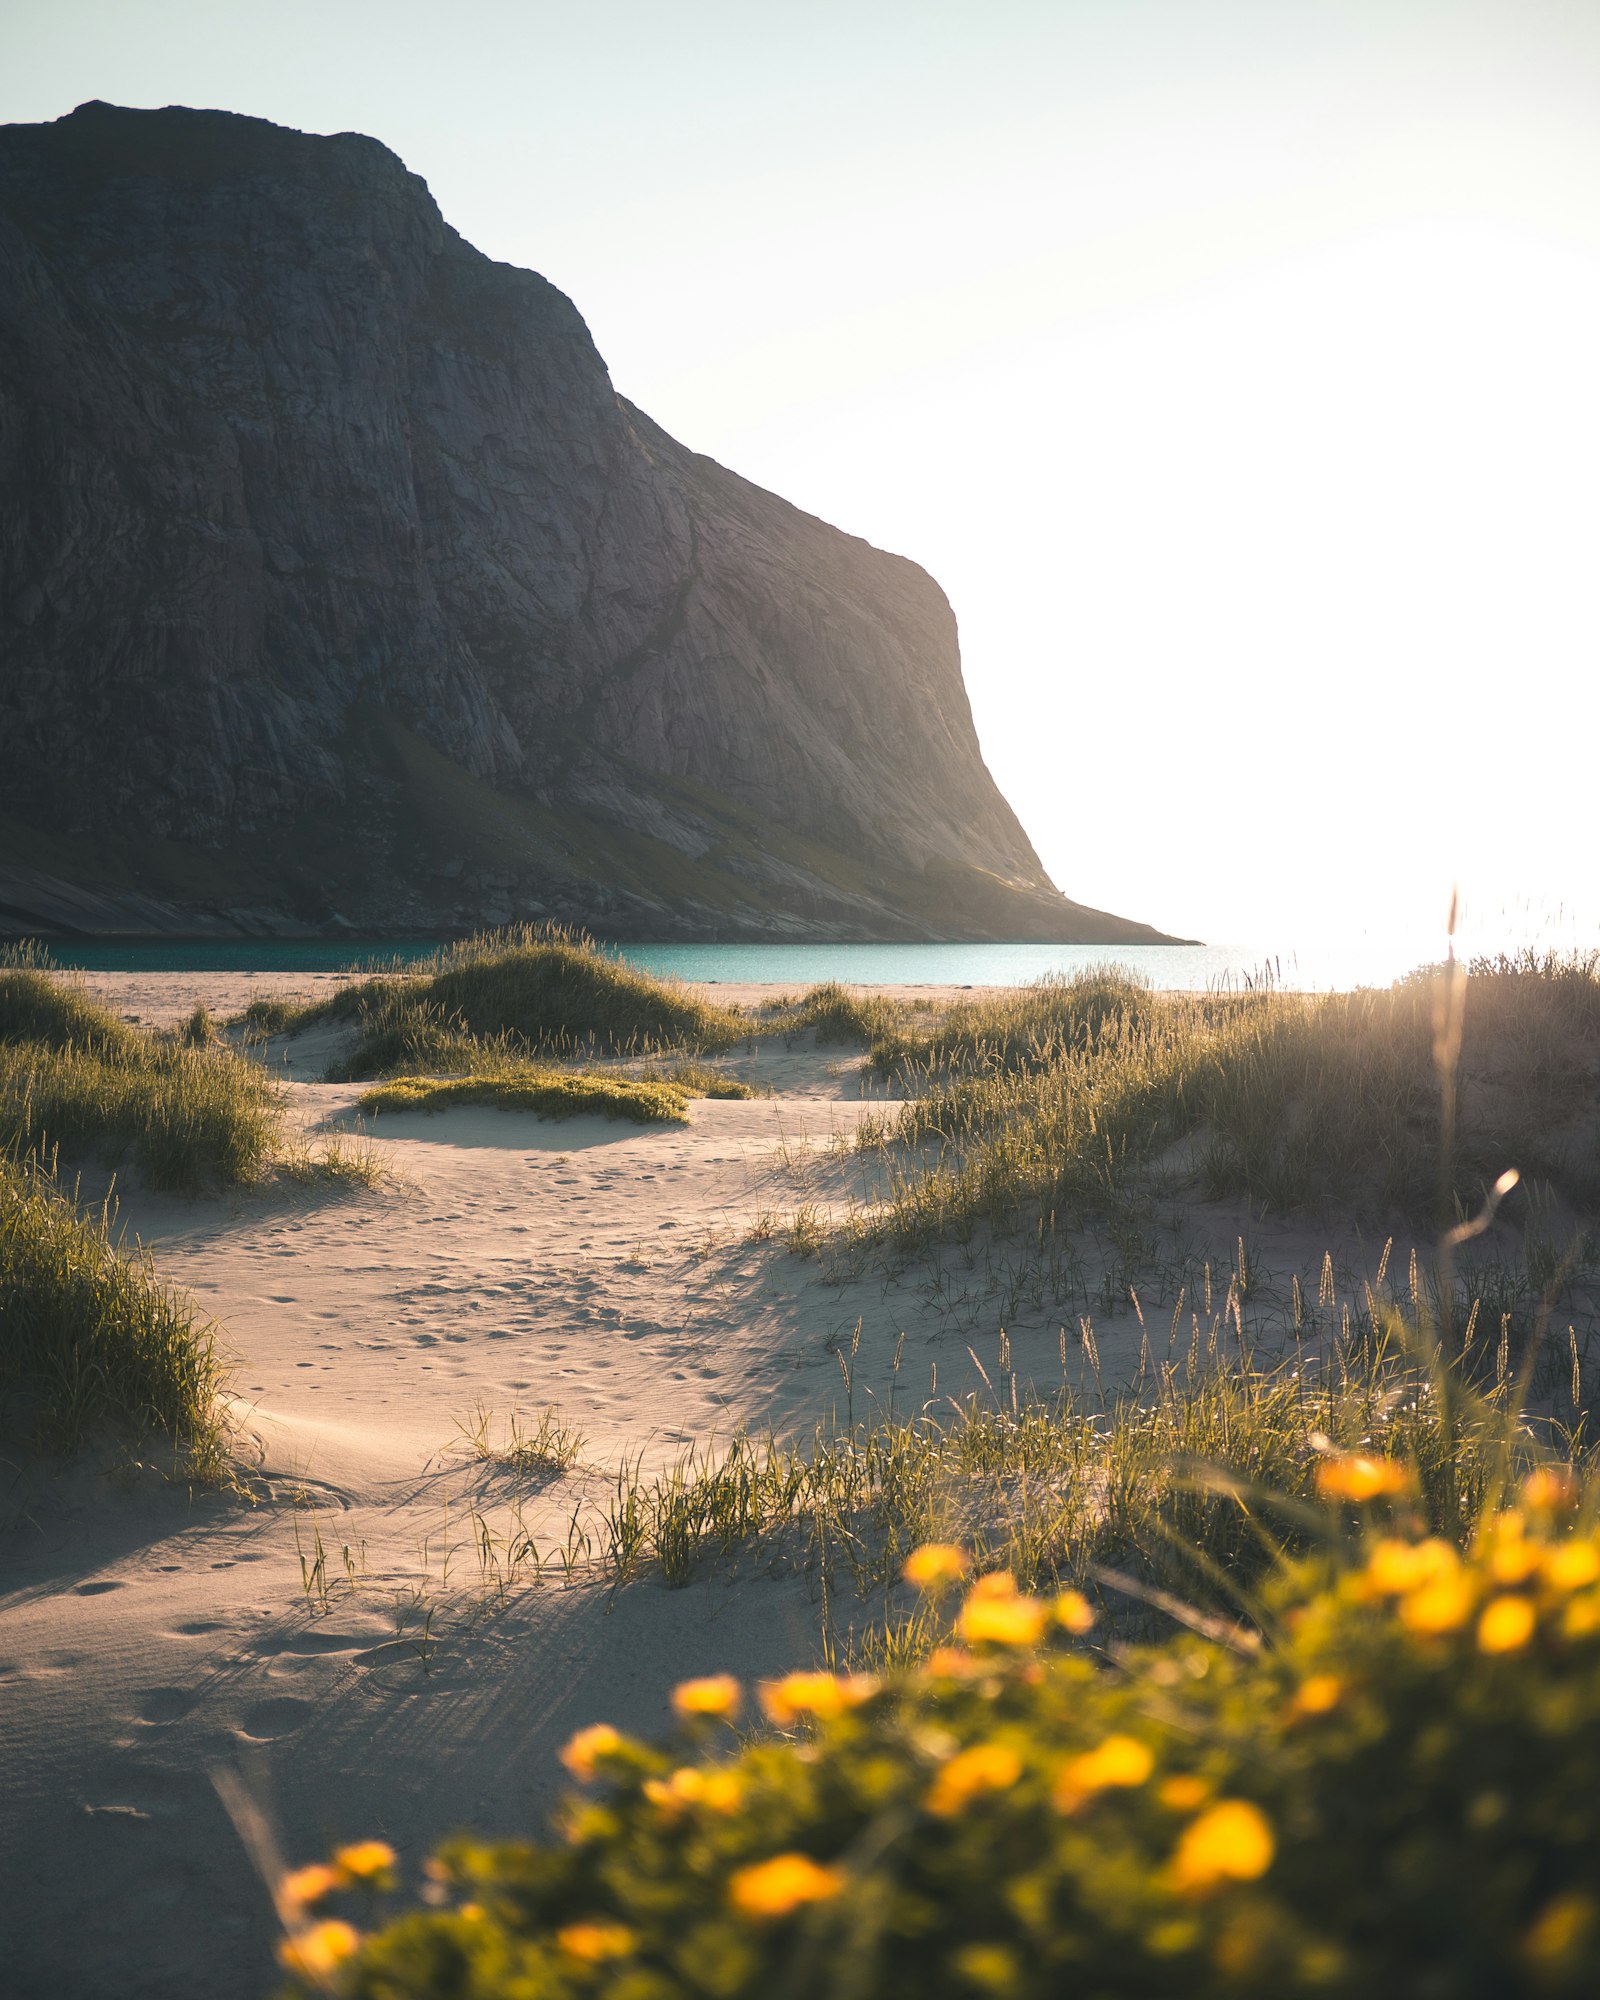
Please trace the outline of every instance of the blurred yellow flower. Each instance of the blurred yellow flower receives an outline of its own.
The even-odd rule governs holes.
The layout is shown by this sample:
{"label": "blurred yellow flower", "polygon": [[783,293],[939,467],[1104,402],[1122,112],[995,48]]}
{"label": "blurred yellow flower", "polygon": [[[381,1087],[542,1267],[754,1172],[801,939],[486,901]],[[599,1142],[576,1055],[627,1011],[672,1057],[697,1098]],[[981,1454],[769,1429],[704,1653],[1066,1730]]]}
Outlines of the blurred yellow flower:
{"label": "blurred yellow flower", "polygon": [[1319,1465],[1316,1477],[1316,1490],[1321,1497],[1364,1503],[1376,1498],[1402,1496],[1412,1491],[1413,1479],[1410,1469],[1398,1461],[1390,1458],[1351,1455],[1324,1459]]}
{"label": "blurred yellow flower", "polygon": [[1543,1566],[1545,1580],[1556,1590],[1567,1593],[1581,1589],[1600,1579],[1600,1549],[1593,1540],[1566,1541],[1546,1550]]}
{"label": "blurred yellow flower", "polygon": [[978,1795],[1009,1788],[1016,1783],[1022,1772],[1021,1758],[1007,1745],[990,1743],[974,1745],[952,1757],[938,1772],[925,1798],[926,1809],[940,1817],[953,1817]]}
{"label": "blurred yellow flower", "polygon": [[1519,1514],[1496,1514],[1486,1537],[1488,1572],[1497,1584],[1526,1584],[1544,1561],[1544,1552],[1538,1543],[1528,1541],[1528,1526]]}
{"label": "blurred yellow flower", "polygon": [[1542,1967],[1558,1968],[1578,1955],[1594,1932],[1600,1908],[1593,1896],[1581,1891],[1569,1891],[1555,1897],[1544,1909],[1525,1935],[1523,1947],[1526,1956]]}
{"label": "blurred yellow flower", "polygon": [[1600,1592],[1591,1592],[1572,1598],[1565,1608],[1562,1623],[1563,1634],[1570,1639],[1587,1638],[1600,1631]]}
{"label": "blurred yellow flower", "polygon": [[1182,1833],[1173,1857],[1172,1871],[1175,1887],[1184,1895],[1205,1895],[1232,1881],[1252,1881],[1263,1875],[1271,1865],[1277,1846],[1271,1825],[1261,1810],[1247,1800],[1223,1799],[1205,1811]]}
{"label": "blurred yellow flower", "polygon": [[1479,1649],[1487,1654],[1500,1654],[1519,1650],[1528,1644],[1535,1631],[1536,1616],[1533,1604],[1525,1596],[1503,1595],[1491,1600],[1483,1611],[1478,1624],[1477,1636]]}
{"label": "blurred yellow flower", "polygon": [[634,1933],[624,1925],[596,1921],[577,1923],[565,1926],[556,1933],[556,1944],[566,1955],[587,1963],[597,1963],[625,1956],[633,1950],[636,1941]]}
{"label": "blurred yellow flower", "polygon": [[742,1705],[742,1691],[737,1680],[727,1673],[684,1681],[675,1688],[671,1698],[674,1711],[682,1718],[728,1718],[736,1714]]}
{"label": "blurred yellow flower", "polygon": [[1459,1558],[1454,1548],[1437,1537],[1414,1543],[1387,1536],[1375,1542],[1370,1549],[1365,1575],[1370,1586],[1381,1594],[1400,1596],[1437,1579],[1455,1574],[1459,1569]]}
{"label": "blurred yellow flower", "polygon": [[374,1880],[392,1869],[396,1860],[395,1850],[386,1843],[373,1839],[347,1845],[336,1850],[333,1858],[334,1866],[346,1880],[357,1882]]}
{"label": "blurred yellow flower", "polygon": [[1148,1780],[1154,1768],[1154,1756],[1143,1743],[1125,1734],[1112,1734],[1093,1750],[1072,1757],[1061,1768],[1051,1797],[1058,1811],[1075,1812],[1102,1790],[1140,1787]]}
{"label": "blurred yellow flower", "polygon": [[861,1674],[842,1676],[822,1671],[792,1673],[779,1680],[762,1683],[759,1689],[761,1705],[768,1718],[778,1727],[786,1727],[803,1716],[828,1721],[859,1705],[877,1691],[878,1683],[872,1676]]}
{"label": "blurred yellow flower", "polygon": [[995,1570],[986,1572],[974,1579],[968,1596],[974,1599],[1009,1599],[1019,1595],[1019,1587],[1013,1574],[1008,1570]]}
{"label": "blurred yellow flower", "polygon": [[1346,1691],[1345,1681],[1337,1675],[1323,1673],[1308,1676],[1296,1692],[1291,1703],[1291,1712],[1298,1717],[1325,1715],[1335,1709],[1342,1700]]}
{"label": "blurred yellow flower", "polygon": [[588,1782],[596,1776],[601,1763],[625,1747],[626,1740],[614,1726],[606,1723],[598,1723],[576,1731],[559,1753],[560,1760],[569,1772],[581,1781]]}
{"label": "blurred yellow flower", "polygon": [[743,1783],[733,1771],[717,1768],[684,1767],[675,1771],[666,1779],[648,1779],[643,1786],[643,1794],[671,1817],[691,1805],[701,1805],[712,1811],[727,1814],[736,1810],[743,1797]]}
{"label": "blurred yellow flower", "polygon": [[1420,1636],[1439,1636],[1458,1630],[1470,1618],[1474,1604],[1474,1594],[1469,1584],[1460,1574],[1445,1574],[1413,1591],[1401,1599],[1398,1614],[1401,1622],[1409,1631]]}
{"label": "blurred yellow flower", "polygon": [[1576,1506],[1579,1496],[1578,1482],[1570,1469],[1562,1467],[1541,1467],[1529,1474],[1521,1487],[1521,1500],[1530,1510],[1554,1513],[1569,1511]]}
{"label": "blurred yellow flower", "polygon": [[784,1917],[805,1904],[826,1900],[838,1894],[846,1884],[842,1871],[821,1865],[800,1853],[786,1853],[736,1871],[729,1881],[729,1897],[737,1911],[758,1921]]}
{"label": "blurred yellow flower", "polygon": [[971,1569],[970,1557],[958,1545],[944,1543],[928,1543],[914,1550],[906,1560],[902,1573],[905,1580],[920,1589],[938,1590],[965,1579]]}
{"label": "blurred yellow flower", "polygon": [[926,1662],[926,1672],[929,1677],[960,1679],[970,1677],[981,1665],[971,1654],[959,1648],[944,1646],[935,1649]]}
{"label": "blurred yellow flower", "polygon": [[1213,1788],[1207,1780],[1192,1774],[1177,1774],[1163,1781],[1158,1789],[1157,1796],[1162,1804],[1172,1810],[1182,1812],[1196,1811],[1210,1799]]}
{"label": "blurred yellow flower", "polygon": [[351,1925],[339,1920],[329,1919],[283,1940],[278,1947],[278,1960],[289,1971],[311,1981],[321,1981],[359,1949],[360,1936]]}
{"label": "blurred yellow flower", "polygon": [[318,1862],[291,1871],[283,1878],[283,1895],[303,1906],[317,1903],[335,1891],[341,1884],[341,1876],[332,1866]]}
{"label": "blurred yellow flower", "polygon": [[1050,1605],[1051,1614],[1057,1624],[1070,1633],[1080,1636],[1088,1632],[1096,1621],[1095,1611],[1083,1594],[1075,1590],[1067,1590],[1055,1596]]}
{"label": "blurred yellow flower", "polygon": [[958,1634],[969,1644],[986,1643],[1012,1647],[1036,1645],[1044,1630],[1047,1613],[1042,1601],[1019,1593],[1014,1579],[1006,1572],[994,1572],[975,1581],[970,1590],[957,1623]]}

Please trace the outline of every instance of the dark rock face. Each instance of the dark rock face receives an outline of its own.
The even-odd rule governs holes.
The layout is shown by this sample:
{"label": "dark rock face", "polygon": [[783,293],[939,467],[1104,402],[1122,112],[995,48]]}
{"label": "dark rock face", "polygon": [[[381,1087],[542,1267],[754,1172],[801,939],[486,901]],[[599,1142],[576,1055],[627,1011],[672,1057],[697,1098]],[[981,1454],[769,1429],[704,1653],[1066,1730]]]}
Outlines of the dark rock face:
{"label": "dark rock face", "polygon": [[153,921],[284,929],[438,927],[549,913],[636,935],[997,936],[1153,940],[1154,932],[1062,900],[982,764],[961,680],[953,616],[922,570],[823,524],[679,445],[616,394],[577,310],[540,276],[489,261],[446,226],[423,183],[371,138],[307,136],[233,114],[87,106],[52,125],[0,129],[0,910],[37,918],[62,885]]}

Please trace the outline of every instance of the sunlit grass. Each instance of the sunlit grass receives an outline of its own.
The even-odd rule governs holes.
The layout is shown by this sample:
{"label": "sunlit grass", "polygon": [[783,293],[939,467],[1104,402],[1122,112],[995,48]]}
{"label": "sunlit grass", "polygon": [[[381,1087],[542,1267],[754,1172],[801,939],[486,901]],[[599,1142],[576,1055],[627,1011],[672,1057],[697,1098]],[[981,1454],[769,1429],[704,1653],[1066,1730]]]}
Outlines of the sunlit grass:
{"label": "sunlit grass", "polygon": [[112,1209],[79,1210],[38,1160],[0,1157],[0,1380],[9,1430],[20,1422],[35,1442],[58,1452],[77,1451],[97,1431],[132,1436],[159,1431],[181,1450],[189,1470],[214,1475],[223,1460],[215,1403],[224,1373],[213,1330],[187,1297],[157,1280],[147,1254],[118,1243]]}
{"label": "sunlit grass", "polygon": [[686,1087],[665,1081],[645,1082],[610,1073],[554,1071],[523,1064],[486,1074],[447,1078],[399,1076],[366,1090],[357,1102],[361,1112],[436,1111],[470,1105],[531,1112],[546,1118],[562,1119],[582,1115],[597,1115],[639,1123],[684,1122],[691,1093]]}
{"label": "sunlit grass", "polygon": [[677,986],[634,970],[585,936],[559,927],[522,925],[478,935],[450,946],[405,972],[360,977],[322,1000],[301,1004],[268,995],[246,1010],[246,1023],[265,1034],[295,1033],[322,1022],[348,1022],[359,1028],[358,1046],[340,1063],[340,1075],[354,1080],[400,1072],[456,1071],[502,1065],[532,1055],[645,1054],[666,1049],[706,1052],[727,1048],[748,1035],[749,1023],[731,1010],[702,1002]]}
{"label": "sunlit grass", "polygon": [[265,1172],[279,1138],[282,1112],[276,1087],[260,1068],[218,1044],[207,1023],[192,1022],[181,1036],[158,1037],[121,1021],[35,957],[29,962],[0,963],[0,1146],[131,1162],[152,1187],[187,1189],[254,1181]]}
{"label": "sunlit grass", "polygon": [[1099,976],[972,1008],[916,1044],[884,1044],[872,1060],[910,1100],[897,1112],[863,1122],[862,1144],[880,1149],[885,1171],[878,1207],[855,1218],[856,1231],[907,1245],[966,1239],[976,1227],[1068,1229],[1120,1205],[1160,1177],[1210,1196],[1244,1196],[1260,1213],[1437,1219],[1443,1180],[1452,1213],[1467,1213],[1508,1166],[1586,1207],[1600,1194],[1600,1154],[1594,1126],[1600,984],[1593,967],[1562,962],[1559,967],[1477,964],[1465,982],[1464,1032],[1453,1066],[1460,1107],[1451,1132],[1443,1131],[1435,1056],[1434,981],[1422,976],[1385,991],[1330,994],[1155,995]]}

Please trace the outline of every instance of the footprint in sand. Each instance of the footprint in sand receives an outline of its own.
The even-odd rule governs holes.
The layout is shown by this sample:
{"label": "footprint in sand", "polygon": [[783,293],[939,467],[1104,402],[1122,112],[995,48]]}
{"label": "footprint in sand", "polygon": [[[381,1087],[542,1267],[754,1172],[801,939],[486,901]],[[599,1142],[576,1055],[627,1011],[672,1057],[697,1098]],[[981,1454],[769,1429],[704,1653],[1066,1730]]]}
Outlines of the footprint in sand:
{"label": "footprint in sand", "polygon": [[239,1725],[241,1734],[257,1740],[274,1740],[290,1734],[305,1725],[312,1713],[312,1704],[293,1696],[282,1696],[258,1702],[246,1712]]}
{"label": "footprint in sand", "polygon": [[143,1689],[135,1696],[135,1708],[138,1719],[146,1724],[159,1725],[170,1723],[187,1714],[194,1705],[196,1698],[193,1693],[180,1688],[168,1686]]}
{"label": "footprint in sand", "polygon": [[255,1649],[263,1657],[275,1655],[314,1656],[360,1651],[370,1643],[370,1637],[319,1630],[290,1633],[265,1640]]}
{"label": "footprint in sand", "polygon": [[108,1593],[125,1587],[124,1583],[118,1580],[101,1580],[80,1584],[74,1588],[74,1594],[82,1596],[94,1596]]}

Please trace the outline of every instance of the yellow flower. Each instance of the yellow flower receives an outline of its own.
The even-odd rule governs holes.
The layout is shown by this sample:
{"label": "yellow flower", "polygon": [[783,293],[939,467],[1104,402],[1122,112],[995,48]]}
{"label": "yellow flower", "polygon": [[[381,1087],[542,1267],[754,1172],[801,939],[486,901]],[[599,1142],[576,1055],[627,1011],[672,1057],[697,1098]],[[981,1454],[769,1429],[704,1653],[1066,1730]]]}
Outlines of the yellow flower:
{"label": "yellow flower", "polygon": [[840,1870],[820,1865],[805,1855],[790,1852],[736,1871],[729,1881],[729,1897],[735,1908],[745,1915],[760,1921],[784,1917],[803,1905],[826,1900],[841,1892],[846,1879]]}
{"label": "yellow flower", "polygon": [[1459,1569],[1459,1559],[1453,1547],[1437,1537],[1414,1543],[1392,1538],[1381,1538],[1371,1546],[1365,1575],[1370,1586],[1380,1594],[1401,1596],[1441,1577],[1452,1575]]}
{"label": "yellow flower", "polygon": [[976,1670],[988,1671],[970,1654],[956,1647],[944,1646],[935,1649],[926,1662],[926,1674],[932,1678],[962,1679],[970,1677]]}
{"label": "yellow flower", "polygon": [[1142,1787],[1154,1770],[1154,1758],[1146,1746],[1133,1737],[1114,1733],[1092,1750],[1069,1759],[1060,1770],[1052,1797],[1058,1811],[1073,1813],[1101,1790]]}
{"label": "yellow flower", "polygon": [[1308,1676],[1295,1693],[1291,1705],[1291,1713],[1298,1718],[1328,1714],[1339,1705],[1345,1694],[1345,1683],[1339,1676],[1324,1673]]}
{"label": "yellow flower", "polygon": [[1083,1594],[1075,1590],[1068,1590],[1058,1594],[1051,1602],[1051,1613],[1057,1624],[1070,1633],[1081,1636],[1089,1631],[1095,1622],[1096,1613]]}
{"label": "yellow flower", "polygon": [[743,1783],[733,1771],[716,1768],[683,1767],[673,1772],[666,1780],[648,1779],[643,1786],[644,1794],[670,1817],[693,1805],[702,1805],[712,1811],[727,1815],[736,1810],[743,1797]]}
{"label": "yellow flower", "polygon": [[339,1920],[329,1919],[282,1941],[278,1947],[278,1960],[287,1970],[315,1983],[325,1979],[336,1967],[355,1953],[359,1947],[359,1935],[351,1925]]}
{"label": "yellow flower", "polygon": [[603,1763],[625,1747],[627,1741],[613,1725],[598,1722],[576,1732],[559,1753],[560,1761],[573,1776],[584,1782],[593,1781]]}
{"label": "yellow flower", "polygon": [[372,1881],[384,1875],[393,1868],[396,1858],[394,1849],[380,1840],[367,1840],[338,1848],[333,1858],[335,1867],[346,1880],[355,1882]]}
{"label": "yellow flower", "polygon": [[1316,1489],[1320,1497],[1364,1503],[1376,1498],[1403,1496],[1411,1491],[1413,1483],[1410,1468],[1391,1458],[1351,1455],[1323,1460],[1317,1470]]}
{"label": "yellow flower", "polygon": [[1399,1618],[1408,1630],[1420,1636],[1439,1636],[1457,1630],[1468,1621],[1473,1607],[1473,1593],[1461,1577],[1443,1577],[1409,1594],[1399,1604]]}
{"label": "yellow flower", "polygon": [[1578,1955],[1594,1931],[1600,1908],[1592,1896],[1580,1891],[1569,1891],[1555,1897],[1544,1909],[1526,1934],[1523,1943],[1524,1954],[1537,1964],[1558,1968]]}
{"label": "yellow flower", "polygon": [[939,1771],[925,1798],[926,1809],[940,1817],[954,1817],[974,1798],[985,1793],[1006,1789],[1016,1783],[1022,1772],[1021,1758],[1009,1746],[991,1743],[974,1745],[952,1757]]}
{"label": "yellow flower", "polygon": [[602,1922],[581,1922],[565,1926],[556,1933],[556,1944],[566,1955],[587,1963],[597,1963],[625,1956],[633,1950],[636,1941],[634,1933],[624,1925]]}
{"label": "yellow flower", "polygon": [[742,1691],[737,1680],[727,1673],[684,1681],[675,1688],[671,1697],[674,1710],[683,1719],[708,1718],[729,1718],[738,1712],[742,1704]]}
{"label": "yellow flower", "polygon": [[1477,1635],[1479,1649],[1484,1653],[1497,1654],[1520,1650],[1532,1638],[1536,1624],[1535,1609],[1528,1598],[1515,1595],[1503,1595],[1490,1600],[1479,1620]]}
{"label": "yellow flower", "polygon": [[285,1876],[282,1886],[284,1895],[299,1905],[311,1905],[321,1901],[340,1887],[342,1878],[336,1869],[326,1864],[316,1863],[293,1870]]}
{"label": "yellow flower", "polygon": [[1547,1550],[1544,1557],[1544,1577],[1551,1587],[1563,1593],[1571,1593],[1600,1580],[1600,1549],[1591,1539],[1563,1542]]}
{"label": "yellow flower", "polygon": [[974,1582],[956,1625],[959,1635],[969,1644],[989,1643],[1013,1648],[1035,1645],[1043,1633],[1047,1609],[1038,1599],[1020,1594],[1013,1578],[1006,1572],[994,1572]]}
{"label": "yellow flower", "polygon": [[1181,1835],[1172,1862],[1173,1883],[1182,1895],[1203,1896],[1232,1881],[1252,1881],[1263,1875],[1271,1865],[1277,1846],[1271,1825],[1259,1808],[1247,1801],[1224,1798],[1202,1813]]}
{"label": "yellow flower", "polygon": [[1571,1599],[1565,1609],[1562,1622],[1562,1632],[1568,1639],[1579,1639],[1590,1637],[1600,1630],[1600,1592],[1591,1591]]}
{"label": "yellow flower", "polygon": [[1541,1467],[1529,1474],[1521,1488],[1521,1500],[1530,1510],[1551,1513],[1568,1512],[1576,1506],[1579,1496],[1578,1482],[1570,1469],[1559,1467]]}
{"label": "yellow flower", "polygon": [[843,1676],[820,1672],[794,1672],[780,1680],[763,1683],[759,1690],[761,1704],[770,1721],[780,1727],[788,1727],[799,1718],[809,1716],[819,1720],[831,1720],[868,1699],[878,1688],[875,1678],[862,1674]]}
{"label": "yellow flower", "polygon": [[963,1580],[971,1571],[971,1559],[959,1546],[946,1543],[929,1543],[919,1547],[908,1556],[902,1571],[904,1579],[919,1589],[937,1591]]}
{"label": "yellow flower", "polygon": [[1195,1812],[1208,1801],[1212,1794],[1212,1787],[1208,1781],[1194,1774],[1178,1774],[1167,1779],[1160,1785],[1157,1795],[1162,1804],[1172,1810],[1182,1812]]}

